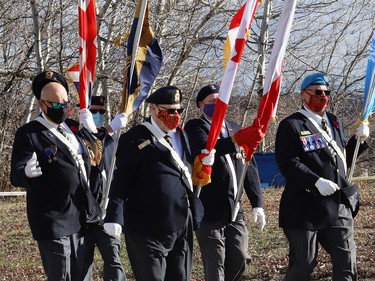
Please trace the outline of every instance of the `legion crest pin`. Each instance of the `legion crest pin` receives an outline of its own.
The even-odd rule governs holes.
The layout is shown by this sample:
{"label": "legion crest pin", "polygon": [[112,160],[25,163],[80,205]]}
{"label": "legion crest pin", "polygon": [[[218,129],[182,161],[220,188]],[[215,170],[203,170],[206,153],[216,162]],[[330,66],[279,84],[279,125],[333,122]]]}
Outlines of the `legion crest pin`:
{"label": "legion crest pin", "polygon": [[175,94],[175,102],[180,102],[180,92],[178,89]]}
{"label": "legion crest pin", "polygon": [[53,75],[53,72],[51,71],[47,71],[46,74],[46,78],[51,79],[52,79]]}

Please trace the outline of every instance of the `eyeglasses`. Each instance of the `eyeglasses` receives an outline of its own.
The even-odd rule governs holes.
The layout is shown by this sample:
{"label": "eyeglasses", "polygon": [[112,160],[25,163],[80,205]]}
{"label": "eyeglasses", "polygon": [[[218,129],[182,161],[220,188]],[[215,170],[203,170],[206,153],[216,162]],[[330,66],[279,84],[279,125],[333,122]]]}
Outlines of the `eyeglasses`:
{"label": "eyeglasses", "polygon": [[51,108],[52,107],[54,109],[56,109],[65,108],[69,106],[69,103],[67,102],[63,103],[53,102],[45,100],[41,100],[48,106],[49,104]]}
{"label": "eyeglasses", "polygon": [[326,96],[329,96],[331,94],[331,90],[326,90],[314,89],[316,90],[310,89],[306,89],[303,91],[308,91],[306,92],[311,91],[315,93],[315,95],[321,96],[319,95],[322,95],[324,92]]}
{"label": "eyeglasses", "polygon": [[161,106],[156,105],[159,110],[161,111],[160,107],[161,108],[163,109],[161,110],[167,111],[168,114],[175,114],[175,112],[179,113],[180,115],[184,110],[184,108],[180,107],[182,108],[176,109],[174,108],[168,109]]}
{"label": "eyeglasses", "polygon": [[99,112],[101,114],[105,114],[106,110],[104,109],[89,109],[92,114],[95,114]]}

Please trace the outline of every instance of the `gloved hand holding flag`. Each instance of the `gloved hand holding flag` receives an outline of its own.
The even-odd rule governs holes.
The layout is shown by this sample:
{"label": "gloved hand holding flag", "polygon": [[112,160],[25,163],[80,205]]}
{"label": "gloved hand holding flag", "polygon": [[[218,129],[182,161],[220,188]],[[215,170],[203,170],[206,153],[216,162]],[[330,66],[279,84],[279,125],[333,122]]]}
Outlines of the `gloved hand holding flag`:
{"label": "gloved hand holding flag", "polygon": [[194,160],[193,166],[196,170],[197,172],[192,175],[193,179],[192,179],[196,186],[201,186],[199,187],[206,185],[211,182],[212,164],[213,166],[216,151],[217,150],[213,149],[209,152],[207,149],[203,149],[200,154],[195,157]]}
{"label": "gloved hand holding flag", "polygon": [[260,122],[259,118],[256,118],[253,123],[253,124],[247,127],[243,128],[238,131],[232,136],[232,140],[238,145],[243,147],[245,151],[246,155],[246,161],[250,161],[252,155],[249,152],[251,149],[255,151],[258,146],[262,140],[265,134],[266,133],[262,131],[263,125],[260,124]]}

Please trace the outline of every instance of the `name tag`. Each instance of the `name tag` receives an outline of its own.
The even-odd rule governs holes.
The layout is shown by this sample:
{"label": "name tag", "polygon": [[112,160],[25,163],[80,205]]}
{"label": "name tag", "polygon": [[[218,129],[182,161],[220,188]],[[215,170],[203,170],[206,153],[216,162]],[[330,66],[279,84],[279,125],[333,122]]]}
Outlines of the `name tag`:
{"label": "name tag", "polygon": [[326,140],[322,137],[321,133],[317,133],[319,134],[313,134],[306,136],[301,136],[300,139],[302,146],[305,152],[307,152],[322,149],[327,147],[327,145]]}

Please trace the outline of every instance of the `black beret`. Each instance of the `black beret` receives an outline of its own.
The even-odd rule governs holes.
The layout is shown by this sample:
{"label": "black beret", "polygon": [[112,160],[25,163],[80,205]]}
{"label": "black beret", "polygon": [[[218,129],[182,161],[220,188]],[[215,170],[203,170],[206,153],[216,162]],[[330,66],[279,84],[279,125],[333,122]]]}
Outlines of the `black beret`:
{"label": "black beret", "polygon": [[91,105],[93,105],[104,106],[105,104],[105,97],[100,95],[101,96],[92,96],[91,99]]}
{"label": "black beret", "polygon": [[168,87],[163,87],[158,89],[149,96],[146,100],[146,102],[150,103],[159,104],[180,104],[181,102],[181,91],[177,87],[171,86],[166,86]]}
{"label": "black beret", "polygon": [[37,100],[39,100],[41,96],[41,92],[43,87],[47,84],[51,82],[56,82],[62,85],[66,90],[68,94],[69,92],[69,88],[68,84],[66,80],[63,76],[56,72],[49,70],[40,73],[36,75],[32,83],[32,89],[33,93]]}
{"label": "black beret", "polygon": [[215,84],[211,84],[201,88],[201,89],[198,93],[196,99],[196,103],[199,108],[199,102],[204,100],[207,96],[213,93],[219,93],[220,87],[219,85]]}

